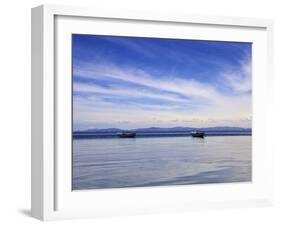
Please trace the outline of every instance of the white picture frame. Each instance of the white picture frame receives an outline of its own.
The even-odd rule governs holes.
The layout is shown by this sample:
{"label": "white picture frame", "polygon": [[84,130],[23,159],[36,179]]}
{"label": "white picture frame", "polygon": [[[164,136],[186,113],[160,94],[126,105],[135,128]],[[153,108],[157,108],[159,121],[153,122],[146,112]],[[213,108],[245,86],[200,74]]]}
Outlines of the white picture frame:
{"label": "white picture frame", "polygon": [[[247,18],[156,13],[150,12],[114,11],[79,7],[48,5],[44,5],[32,9],[32,187],[31,213],[33,217],[43,220],[47,220],[136,214],[192,210],[196,209],[246,207],[271,205],[273,201],[273,186],[272,172],[273,154],[267,139],[267,116],[270,111],[270,91],[272,86],[273,38],[273,24],[271,20]],[[69,143],[71,136],[71,124],[68,117],[72,114],[66,111],[71,105],[71,90],[68,83],[71,79],[69,39],[69,34],[77,32],[82,33],[126,35],[140,35],[149,37],[160,24],[163,29],[152,34],[157,37],[180,37],[179,26],[183,29],[187,26],[189,30],[189,36],[183,33],[183,38],[214,40],[249,41],[254,43],[253,56],[253,163],[253,182],[244,184],[216,184],[206,185],[119,189],[76,192],[71,191],[70,185],[71,165],[71,147]],[[139,26],[146,29],[133,29]],[[63,120],[61,115],[68,115]]]}

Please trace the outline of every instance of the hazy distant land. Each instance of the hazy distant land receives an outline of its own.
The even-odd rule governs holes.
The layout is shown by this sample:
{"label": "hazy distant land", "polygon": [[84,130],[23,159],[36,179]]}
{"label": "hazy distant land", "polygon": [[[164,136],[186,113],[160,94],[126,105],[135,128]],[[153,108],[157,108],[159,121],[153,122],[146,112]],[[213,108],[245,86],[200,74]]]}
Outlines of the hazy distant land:
{"label": "hazy distant land", "polygon": [[98,129],[94,128],[83,130],[79,130],[73,132],[75,133],[85,132],[104,133],[115,133],[124,131],[137,132],[190,132],[196,130],[198,130],[208,132],[251,132],[252,130],[251,128],[231,127],[225,126],[223,127],[207,127],[203,128],[187,127],[174,127],[168,128],[154,127],[142,128],[130,129],[110,128]]}

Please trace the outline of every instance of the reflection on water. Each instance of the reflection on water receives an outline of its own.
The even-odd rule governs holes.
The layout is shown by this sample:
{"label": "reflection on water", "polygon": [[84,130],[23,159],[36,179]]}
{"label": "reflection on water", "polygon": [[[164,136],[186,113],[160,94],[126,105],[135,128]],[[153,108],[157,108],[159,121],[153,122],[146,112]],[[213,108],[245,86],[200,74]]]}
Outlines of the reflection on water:
{"label": "reflection on water", "polygon": [[241,182],[251,181],[251,136],[218,136],[214,137],[197,138],[187,137],[166,137],[123,139],[73,139],[73,190],[86,189],[91,189],[129,187],[169,185],[199,184],[206,183]]}

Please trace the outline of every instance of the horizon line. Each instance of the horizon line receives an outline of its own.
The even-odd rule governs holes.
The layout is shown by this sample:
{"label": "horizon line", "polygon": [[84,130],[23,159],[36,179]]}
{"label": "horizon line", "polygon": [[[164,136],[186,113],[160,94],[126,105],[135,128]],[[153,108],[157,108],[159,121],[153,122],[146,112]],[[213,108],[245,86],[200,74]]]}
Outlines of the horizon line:
{"label": "horizon line", "polygon": [[160,127],[152,126],[150,127],[143,127],[127,129],[123,129],[115,127],[101,128],[92,128],[76,130],[73,130],[73,132],[89,130],[95,129],[96,130],[104,130],[111,129],[126,130],[130,130],[147,129],[155,128],[160,129],[165,129],[182,128],[187,128],[198,129],[219,128],[224,128],[222,127],[231,128],[248,129],[252,129],[252,127],[247,127],[231,126],[218,126],[202,127],[196,127],[182,126],[166,127]]}

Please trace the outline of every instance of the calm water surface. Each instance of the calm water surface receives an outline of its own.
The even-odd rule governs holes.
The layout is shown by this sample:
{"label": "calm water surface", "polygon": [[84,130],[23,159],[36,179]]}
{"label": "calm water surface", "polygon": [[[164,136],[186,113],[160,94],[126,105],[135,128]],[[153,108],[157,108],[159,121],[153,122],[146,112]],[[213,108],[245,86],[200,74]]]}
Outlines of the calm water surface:
{"label": "calm water surface", "polygon": [[208,136],[203,139],[188,137],[152,137],[121,139],[73,139],[73,190],[130,187],[168,185],[180,185],[210,183],[237,182],[244,182],[251,181],[251,136]]}

